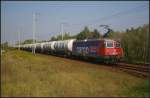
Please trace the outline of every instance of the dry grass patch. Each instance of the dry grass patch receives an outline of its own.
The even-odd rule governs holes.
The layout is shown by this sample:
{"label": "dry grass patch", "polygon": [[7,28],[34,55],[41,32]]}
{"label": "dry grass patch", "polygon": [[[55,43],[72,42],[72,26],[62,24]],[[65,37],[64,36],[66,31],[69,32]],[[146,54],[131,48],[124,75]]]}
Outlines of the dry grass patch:
{"label": "dry grass patch", "polygon": [[97,65],[79,61],[71,60],[64,58],[56,57],[48,55],[44,55],[38,54],[34,55],[29,52],[13,50],[14,51],[9,51],[2,56],[2,64],[1,68],[2,72],[1,73],[2,79],[1,84],[2,82],[2,96],[99,96],[103,97],[108,96],[106,97],[113,96],[138,96],[143,97],[148,96],[148,80],[135,77],[125,73],[124,72],[116,71],[105,66]]}

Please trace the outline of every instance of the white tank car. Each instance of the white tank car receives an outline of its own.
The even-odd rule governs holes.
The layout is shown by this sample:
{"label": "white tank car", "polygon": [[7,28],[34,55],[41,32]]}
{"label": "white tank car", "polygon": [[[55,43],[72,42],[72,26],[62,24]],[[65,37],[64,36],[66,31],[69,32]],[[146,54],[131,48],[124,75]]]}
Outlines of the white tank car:
{"label": "white tank car", "polygon": [[36,43],[35,46],[36,46],[36,50],[41,50],[41,43]]}
{"label": "white tank car", "polygon": [[29,44],[27,44],[27,49],[30,49],[31,47],[31,45]]}
{"label": "white tank car", "polygon": [[42,42],[44,43],[41,43],[41,52],[45,51],[44,50],[43,47],[46,42]]}
{"label": "white tank car", "polygon": [[51,44],[51,46],[50,46],[53,52],[55,50],[54,46],[57,41],[52,41]]}
{"label": "white tank car", "polygon": [[29,50],[30,46],[29,48],[29,44],[25,44],[25,48],[23,49],[28,50]]}
{"label": "white tank car", "polygon": [[27,44],[23,45],[23,49],[26,49],[26,45]]}
{"label": "white tank car", "polygon": [[51,43],[53,42],[47,42],[43,43],[43,51],[51,51]]}
{"label": "white tank car", "polygon": [[36,50],[36,44],[30,44],[29,46],[31,51],[34,47]]}
{"label": "white tank car", "polygon": [[29,48],[29,44],[25,44],[21,46],[23,50],[24,49],[25,50]]}
{"label": "white tank car", "polygon": [[68,45],[68,49],[71,53],[73,49],[73,42],[77,39],[71,39],[72,40],[69,40]]}
{"label": "white tank car", "polygon": [[75,40],[76,39],[71,39],[71,40],[57,41],[55,42],[54,47],[55,51],[59,51],[68,52],[72,52],[72,49],[73,43]]}

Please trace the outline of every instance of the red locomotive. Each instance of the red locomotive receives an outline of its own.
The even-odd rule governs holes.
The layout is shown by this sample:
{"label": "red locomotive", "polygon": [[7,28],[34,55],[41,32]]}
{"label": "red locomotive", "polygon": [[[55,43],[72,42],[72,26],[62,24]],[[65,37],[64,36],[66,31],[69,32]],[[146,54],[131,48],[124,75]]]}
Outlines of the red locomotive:
{"label": "red locomotive", "polygon": [[100,61],[102,61],[106,63],[114,63],[118,61],[122,58],[123,54],[123,49],[121,47],[120,43],[116,41],[108,39],[103,39],[101,40],[97,39],[93,39],[91,40],[87,40],[75,41],[73,44],[73,51],[72,51],[74,56],[80,56],[88,58],[94,58]]}

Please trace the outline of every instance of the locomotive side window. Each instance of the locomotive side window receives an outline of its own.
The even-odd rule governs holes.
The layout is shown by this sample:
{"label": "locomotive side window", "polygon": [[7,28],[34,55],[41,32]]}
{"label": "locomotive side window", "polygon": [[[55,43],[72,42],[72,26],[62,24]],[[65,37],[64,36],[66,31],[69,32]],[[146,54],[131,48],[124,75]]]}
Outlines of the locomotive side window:
{"label": "locomotive side window", "polygon": [[112,48],[113,46],[113,42],[109,41],[107,41],[105,45],[107,46],[105,47]]}

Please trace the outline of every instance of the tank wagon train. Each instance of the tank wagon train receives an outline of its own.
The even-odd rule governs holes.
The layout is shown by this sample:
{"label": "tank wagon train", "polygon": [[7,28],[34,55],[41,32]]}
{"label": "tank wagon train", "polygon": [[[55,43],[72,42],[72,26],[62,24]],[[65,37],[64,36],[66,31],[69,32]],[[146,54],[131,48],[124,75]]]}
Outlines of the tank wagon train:
{"label": "tank wagon train", "polygon": [[[96,60],[101,61],[105,63],[115,63],[119,61],[123,56],[123,48],[122,50],[120,42],[114,40],[108,39],[93,39],[83,40],[69,39],[71,40],[56,41],[44,42],[40,43],[30,44],[20,45],[20,49],[28,51],[32,51],[33,48],[35,48],[35,52],[42,53],[51,54],[60,55],[64,55],[70,57],[76,57],[89,59],[90,58]],[[19,47],[18,45],[16,48]]]}

